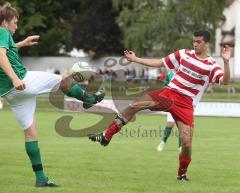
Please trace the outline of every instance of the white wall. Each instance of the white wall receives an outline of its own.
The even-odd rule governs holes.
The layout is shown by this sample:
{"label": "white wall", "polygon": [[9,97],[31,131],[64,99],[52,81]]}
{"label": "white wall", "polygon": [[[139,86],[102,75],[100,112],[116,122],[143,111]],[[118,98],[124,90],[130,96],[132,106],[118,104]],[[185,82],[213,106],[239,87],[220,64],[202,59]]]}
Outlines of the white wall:
{"label": "white wall", "polygon": [[[70,69],[75,62],[79,61],[79,58],[69,57],[24,57],[22,58],[23,62],[29,71],[30,70],[45,71],[50,68],[54,68],[59,69],[61,73],[68,71],[68,69]],[[82,61],[87,61],[87,58],[81,58]]]}
{"label": "white wall", "polygon": [[[91,61],[90,62],[88,58],[84,58],[64,57],[24,57],[23,60],[24,63],[29,70],[36,70],[45,71],[51,67],[59,69],[62,73],[66,72],[67,70],[71,68],[74,63],[78,61],[87,61],[96,68],[106,69],[106,63],[105,63],[109,58],[113,61],[115,61],[115,65],[112,65],[114,66],[110,68],[113,70],[130,68],[136,68],[137,72],[137,74],[140,73],[141,69],[146,68],[141,65],[135,64],[133,63],[129,65],[124,66],[119,62],[121,58],[119,57],[109,57],[103,58],[97,60]],[[230,65],[231,75],[232,78],[239,78],[234,71],[234,67],[233,62],[234,64],[234,60],[233,57],[230,61]],[[223,67],[223,63],[221,57],[215,57],[215,58],[222,68]],[[155,75],[158,73],[156,69],[152,68],[150,68],[150,74]],[[239,61],[239,65],[240,67],[240,63]]]}

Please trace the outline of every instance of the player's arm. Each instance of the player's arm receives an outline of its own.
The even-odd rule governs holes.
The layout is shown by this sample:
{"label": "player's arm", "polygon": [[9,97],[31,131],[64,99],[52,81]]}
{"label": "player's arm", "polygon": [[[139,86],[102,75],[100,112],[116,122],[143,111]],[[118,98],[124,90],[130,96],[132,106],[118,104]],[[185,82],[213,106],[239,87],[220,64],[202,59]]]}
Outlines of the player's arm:
{"label": "player's arm", "polygon": [[16,47],[19,48],[28,46],[32,46],[38,44],[38,41],[40,37],[39,35],[32,35],[34,36],[29,36],[22,41],[21,41],[17,43],[16,42]]}
{"label": "player's arm", "polygon": [[25,89],[25,85],[23,81],[18,78],[18,77],[12,68],[10,63],[8,59],[6,54],[7,52],[6,48],[0,48],[0,67],[12,81],[14,86],[17,90],[23,90]]}
{"label": "player's arm", "polygon": [[229,62],[232,52],[232,48],[231,48],[228,46],[227,45],[224,49],[223,47],[222,58],[224,62],[224,71],[223,75],[222,84],[227,85],[229,83],[230,77],[230,73]]}
{"label": "player's arm", "polygon": [[124,52],[124,57],[129,61],[134,62],[147,66],[152,67],[156,67],[158,68],[163,66],[164,64],[162,59],[146,59],[137,57],[134,52],[126,50]]}

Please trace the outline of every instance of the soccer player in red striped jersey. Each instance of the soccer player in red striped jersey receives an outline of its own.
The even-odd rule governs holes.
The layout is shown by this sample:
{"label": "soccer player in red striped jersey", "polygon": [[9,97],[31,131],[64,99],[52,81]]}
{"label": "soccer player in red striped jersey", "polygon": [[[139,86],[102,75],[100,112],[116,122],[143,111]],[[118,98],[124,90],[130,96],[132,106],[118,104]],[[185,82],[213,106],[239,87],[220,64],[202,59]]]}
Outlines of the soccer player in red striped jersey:
{"label": "soccer player in red striped jersey", "polygon": [[180,180],[189,181],[186,175],[187,169],[191,161],[192,147],[192,137],[194,122],[193,114],[194,108],[201,98],[206,88],[209,83],[225,84],[229,84],[230,76],[229,61],[231,56],[232,50],[229,46],[223,48],[222,58],[224,63],[224,71],[208,53],[208,51],[210,40],[210,33],[207,31],[198,31],[194,33],[193,44],[194,50],[182,49],[177,51],[161,59],[145,59],[137,57],[134,52],[125,50],[124,54],[125,58],[129,61],[138,63],[146,66],[159,68],[163,66],[170,70],[174,70],[176,73],[168,85],[168,87],[161,89],[148,92],[131,104],[120,113],[116,117],[108,127],[105,133],[95,134],[90,135],[89,137],[92,141],[96,141],[104,146],[108,145],[113,135],[120,131],[121,128],[139,111],[147,109],[153,110],[170,112],[175,121],[179,131],[182,144],[182,150],[179,156],[179,166],[177,179]]}

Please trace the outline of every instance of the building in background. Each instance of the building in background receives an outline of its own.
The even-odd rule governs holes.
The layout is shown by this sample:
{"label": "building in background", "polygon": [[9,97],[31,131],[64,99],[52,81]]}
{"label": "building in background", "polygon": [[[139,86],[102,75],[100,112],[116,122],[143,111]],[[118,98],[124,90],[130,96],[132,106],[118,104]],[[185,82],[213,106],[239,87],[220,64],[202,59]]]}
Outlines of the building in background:
{"label": "building in background", "polygon": [[223,22],[221,26],[221,28],[216,29],[215,54],[218,56],[222,55],[221,54],[221,50],[222,46],[227,45],[234,47],[234,54],[231,62],[232,64],[231,68],[232,74],[231,76],[235,79],[240,79],[240,10],[240,0],[228,0],[225,2],[227,2],[226,6],[223,12],[223,16],[222,20]]}

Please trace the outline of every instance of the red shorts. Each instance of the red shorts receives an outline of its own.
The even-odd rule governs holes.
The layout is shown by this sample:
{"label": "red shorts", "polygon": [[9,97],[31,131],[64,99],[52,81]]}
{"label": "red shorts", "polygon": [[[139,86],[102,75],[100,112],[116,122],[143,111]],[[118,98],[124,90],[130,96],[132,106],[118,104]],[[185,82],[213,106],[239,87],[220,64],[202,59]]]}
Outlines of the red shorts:
{"label": "red shorts", "polygon": [[163,111],[170,112],[173,117],[175,121],[182,121],[183,123],[192,127],[194,126],[194,118],[193,114],[194,110],[192,104],[192,98],[188,96],[182,94],[177,91],[177,90],[169,88],[165,88],[157,90],[151,91],[147,93],[152,99],[156,104],[156,106],[151,110],[158,111]]}

